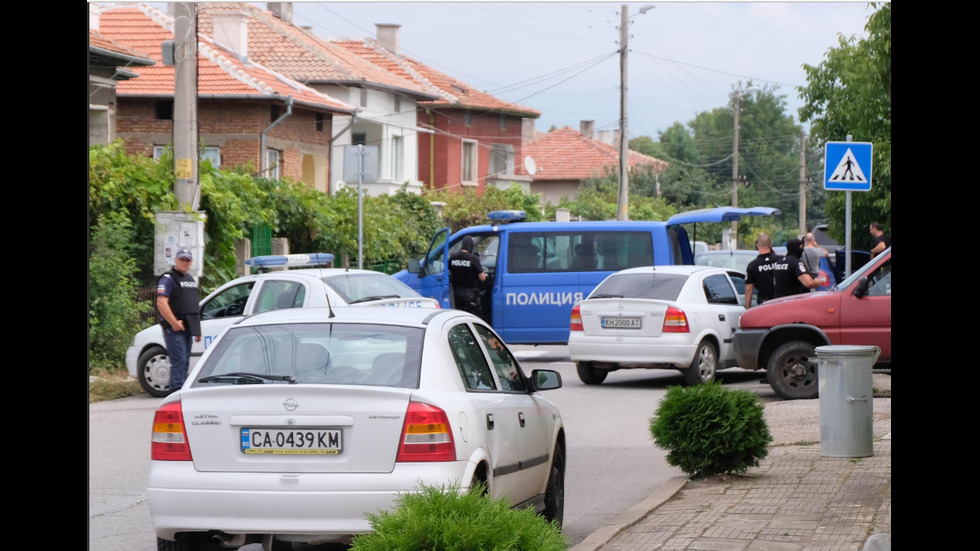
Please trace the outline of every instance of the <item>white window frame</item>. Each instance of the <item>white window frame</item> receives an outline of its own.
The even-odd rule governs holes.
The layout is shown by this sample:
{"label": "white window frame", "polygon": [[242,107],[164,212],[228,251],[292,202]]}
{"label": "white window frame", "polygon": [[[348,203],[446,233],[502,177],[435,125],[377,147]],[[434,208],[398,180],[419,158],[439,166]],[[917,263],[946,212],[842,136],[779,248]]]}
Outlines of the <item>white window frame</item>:
{"label": "white window frame", "polygon": [[275,149],[267,148],[266,152],[267,168],[265,176],[267,179],[277,180],[281,178],[281,159],[282,155],[281,151]]}
{"label": "white window frame", "polygon": [[[490,178],[498,178],[514,174],[514,160],[515,156],[513,146],[509,144],[503,144],[495,143],[491,145],[489,157],[488,173]],[[501,170],[495,158],[502,155],[503,170]]]}
{"label": "white window frame", "polygon": [[[464,185],[478,185],[478,160],[479,142],[472,140],[462,139],[461,154],[461,180]],[[467,167],[471,168],[467,174]]]}
{"label": "white window frame", "polygon": [[404,153],[404,140],[402,136],[398,135],[393,135],[391,138],[391,173],[392,179],[398,180],[403,177]]}

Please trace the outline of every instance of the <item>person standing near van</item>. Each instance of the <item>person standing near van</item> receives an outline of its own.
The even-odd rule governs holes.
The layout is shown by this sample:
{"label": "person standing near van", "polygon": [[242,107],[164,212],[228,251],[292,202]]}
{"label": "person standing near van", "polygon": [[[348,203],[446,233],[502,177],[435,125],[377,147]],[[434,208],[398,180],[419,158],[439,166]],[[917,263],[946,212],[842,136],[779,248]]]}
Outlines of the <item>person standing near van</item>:
{"label": "person standing near van", "polygon": [[160,315],[159,323],[163,329],[166,348],[170,363],[169,392],[174,392],[182,388],[187,375],[192,345],[192,341],[201,342],[201,332],[198,284],[189,272],[193,259],[191,252],[185,248],[181,248],[175,253],[175,266],[161,276],[158,283],[156,305]]}
{"label": "person standing near van", "polygon": [[479,284],[486,280],[487,276],[483,269],[478,255],[473,253],[474,245],[472,237],[466,235],[462,241],[460,250],[449,257],[449,269],[453,290],[455,308],[469,312],[481,318],[482,313]]}
{"label": "person standing near van", "polygon": [[760,233],[756,242],[756,249],[759,254],[756,258],[750,261],[746,269],[747,275],[745,289],[745,307],[749,309],[752,305],[753,292],[758,291],[758,303],[761,304],[767,300],[773,298],[775,289],[773,279],[772,264],[780,257],[771,249],[772,243],[771,239],[766,233]]}

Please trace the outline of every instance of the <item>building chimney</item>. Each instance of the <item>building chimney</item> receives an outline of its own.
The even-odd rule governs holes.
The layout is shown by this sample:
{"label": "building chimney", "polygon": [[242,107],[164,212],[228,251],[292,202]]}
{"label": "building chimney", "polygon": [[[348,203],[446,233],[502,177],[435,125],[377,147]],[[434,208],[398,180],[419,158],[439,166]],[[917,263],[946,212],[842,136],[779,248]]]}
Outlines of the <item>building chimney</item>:
{"label": "building chimney", "polygon": [[580,123],[580,133],[587,139],[594,139],[594,120],[582,120]]}
{"label": "building chimney", "polygon": [[531,141],[535,138],[535,125],[536,119],[532,118],[522,118],[522,144]]}
{"label": "building chimney", "polygon": [[607,144],[612,145],[613,141],[612,136],[612,130],[600,130],[598,133],[598,141]]}
{"label": "building chimney", "polygon": [[278,18],[288,23],[292,23],[293,13],[293,7],[292,2],[268,2],[267,5],[268,11]]}
{"label": "building chimney", "polygon": [[399,54],[399,34],[400,24],[376,24],[377,34],[377,40],[381,46],[394,53]]}
{"label": "building chimney", "polygon": [[247,31],[248,19],[245,13],[240,13],[218,14],[213,15],[213,32],[215,41],[227,47],[237,54],[239,58],[243,60],[247,59],[248,49],[248,36]]}

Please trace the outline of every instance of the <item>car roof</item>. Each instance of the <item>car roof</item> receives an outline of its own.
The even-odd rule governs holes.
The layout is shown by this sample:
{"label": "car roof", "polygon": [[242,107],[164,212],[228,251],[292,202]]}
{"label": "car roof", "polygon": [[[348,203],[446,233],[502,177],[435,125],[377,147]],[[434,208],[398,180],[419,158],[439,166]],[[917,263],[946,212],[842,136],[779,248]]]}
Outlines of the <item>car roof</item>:
{"label": "car roof", "polygon": [[235,326],[249,326],[291,323],[333,322],[373,322],[389,324],[424,326],[436,317],[452,317],[457,316],[478,319],[473,315],[460,310],[421,307],[417,308],[396,308],[392,307],[362,308],[343,305],[331,308],[318,306],[314,307],[296,308],[273,310],[249,316],[236,323]]}
{"label": "car roof", "polygon": [[[659,266],[649,266],[637,267],[625,269],[610,275],[610,277],[619,274],[650,273],[660,273],[684,275],[692,275],[702,273],[706,274],[714,272],[719,273],[726,273],[734,269],[728,268],[699,265],[661,265]],[[739,272],[740,270],[733,271]]]}
{"label": "car roof", "polygon": [[371,270],[340,268],[300,268],[302,269],[279,270],[259,273],[250,275],[258,277],[272,277],[286,273],[293,275],[307,276],[319,278],[330,277],[341,275],[372,274],[389,277],[388,274]]}

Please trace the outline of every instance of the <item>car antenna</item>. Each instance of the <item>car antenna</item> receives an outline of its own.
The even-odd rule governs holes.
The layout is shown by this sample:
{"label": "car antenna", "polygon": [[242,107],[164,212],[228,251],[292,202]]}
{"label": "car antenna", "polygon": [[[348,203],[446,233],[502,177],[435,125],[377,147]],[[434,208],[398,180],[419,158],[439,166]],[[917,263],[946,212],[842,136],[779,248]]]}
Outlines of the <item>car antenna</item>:
{"label": "car antenna", "polygon": [[[324,284],[324,291],[329,313],[328,319],[335,317],[329,297],[329,293],[326,288],[326,284]],[[322,273],[323,266],[326,262],[322,262],[317,265],[321,273],[320,277],[321,281],[323,280]],[[333,262],[334,258],[333,255],[329,255],[329,262]]]}

